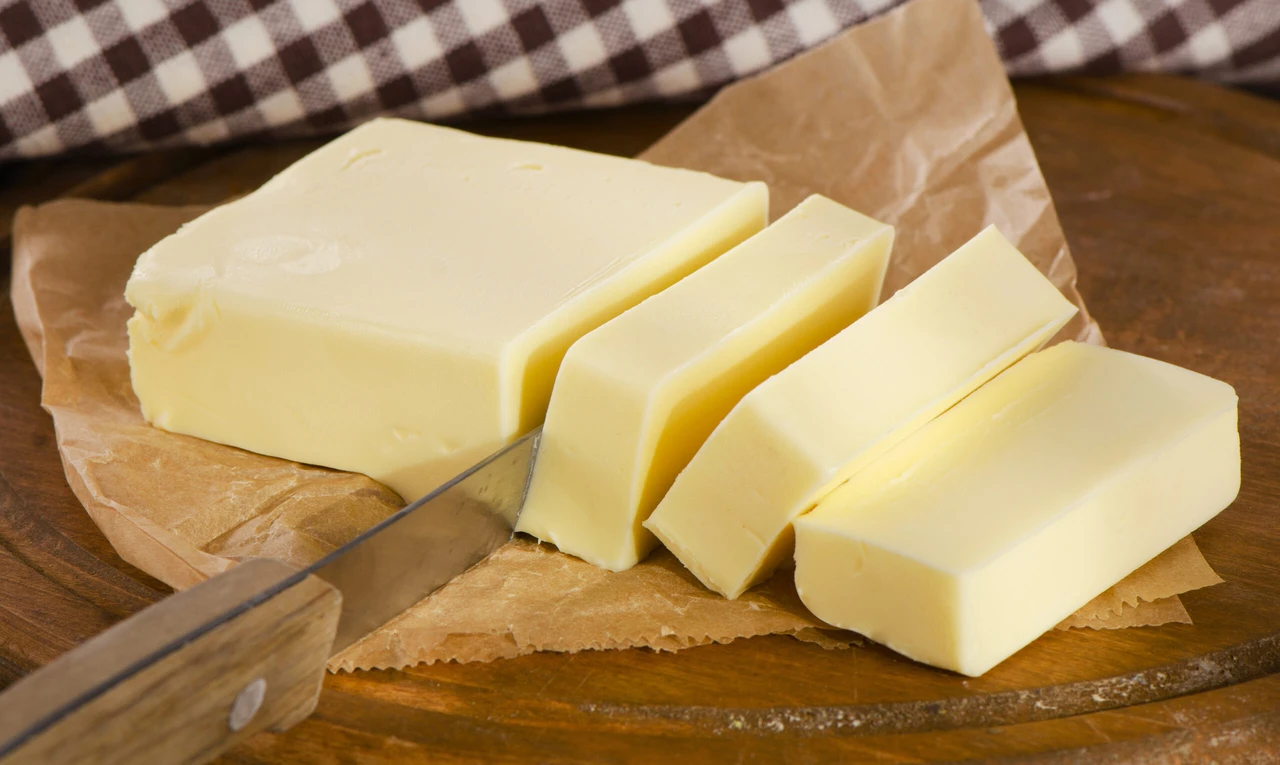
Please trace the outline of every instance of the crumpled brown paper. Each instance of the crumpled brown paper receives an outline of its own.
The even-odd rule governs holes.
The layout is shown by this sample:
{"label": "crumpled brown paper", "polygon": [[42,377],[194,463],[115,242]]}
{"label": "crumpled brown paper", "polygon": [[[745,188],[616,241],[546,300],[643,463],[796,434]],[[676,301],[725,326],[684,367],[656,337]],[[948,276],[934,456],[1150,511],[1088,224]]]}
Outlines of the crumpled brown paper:
{"label": "crumpled brown paper", "polygon": [[1153,626],[1171,622],[1192,623],[1177,594],[1223,582],[1202,556],[1191,537],[1187,537],[1094,599],[1058,625],[1058,629],[1081,628],[1109,629],[1142,626]]}
{"label": "crumpled brown paper", "polygon": [[712,642],[725,643],[747,635],[786,634],[830,648],[843,648],[861,640],[854,633],[832,630],[807,612],[797,597],[790,576],[779,576],[732,602],[704,588],[670,552],[661,549],[642,564],[620,573],[610,572],[520,537],[472,570],[338,657],[337,668],[396,667],[450,657],[460,661],[508,658],[539,651],[569,652],[640,647],[671,651]]}
{"label": "crumpled brown paper", "polygon": [[[770,182],[776,217],[810,192],[820,192],[899,226],[887,295],[989,223],[997,223],[1083,310],[1066,335],[1102,342],[1074,287],[1074,267],[994,49],[986,35],[976,5],[966,0],[916,0],[764,75],[728,88],[645,155],[655,161]],[[131,311],[121,296],[136,255],[198,213],[197,209],[66,201],[21,211],[15,226],[13,299],[20,327],[44,379],[43,404],[53,415],[69,484],[123,558],[174,587],[187,587],[251,556],[271,556],[299,565],[311,562],[399,507],[400,497],[363,476],[304,466],[153,429],[142,420],[129,383],[124,325]],[[641,646],[669,650],[763,634],[788,634],[832,648],[858,641],[853,634],[828,631],[801,606],[785,573],[732,602],[705,591],[670,555],[660,552],[629,572],[611,574],[527,540],[518,540],[333,660],[332,668],[396,667],[440,660],[483,661],[541,650],[566,651]],[[1175,594],[1218,581],[1189,539],[1104,594],[1061,626],[1126,627],[1186,618]]]}
{"label": "crumpled brown paper", "polygon": [[764,180],[769,186],[773,220],[813,193],[820,193],[896,227],[892,259],[885,281],[883,298],[892,294],[990,224],[996,226],[1081,309],[1058,337],[1098,343],[1103,339],[1075,287],[1076,269],[997,52],[985,30],[978,5],[970,0],[916,0],[752,79],[728,88],[640,156],[655,163],[701,170],[734,180]]}

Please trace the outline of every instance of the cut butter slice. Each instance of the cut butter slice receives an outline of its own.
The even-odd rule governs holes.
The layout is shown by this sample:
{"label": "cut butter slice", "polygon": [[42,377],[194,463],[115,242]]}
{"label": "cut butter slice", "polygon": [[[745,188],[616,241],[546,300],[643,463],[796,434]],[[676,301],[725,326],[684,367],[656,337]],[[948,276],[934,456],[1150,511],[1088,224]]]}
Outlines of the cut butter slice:
{"label": "cut butter slice", "polygon": [[767,188],[646,163],[539,144],[479,137],[461,131],[400,120],[373,120],[302,159],[253,193],[198,218],[142,255],[127,286],[132,381],[145,417],[158,427],[283,458],[365,473],[412,500],[542,421],[559,361],[574,339],[687,275],[762,228],[767,218]]}
{"label": "cut butter slice", "polygon": [[517,528],[596,565],[617,571],[632,567],[658,544],[641,525],[710,432],[744,394],[859,318],[878,302],[894,229],[815,194],[763,231],[702,269],[582,337],[567,352],[555,384],[532,481]]}
{"label": "cut butter slice", "polygon": [[989,227],[870,313],[744,397],[708,438],[645,524],[708,587],[732,599],[768,576],[792,549],[791,521],[895,444],[1022,357],[1045,344],[1077,311],[994,227]]}
{"label": "cut butter slice", "polygon": [[796,583],[802,600],[822,621],[859,632],[919,661],[974,676],[986,672],[1226,507],[1239,492],[1240,466],[1236,395],[1230,385],[1168,364],[1114,350],[1067,342],[1028,357],[928,425],[824,499],[815,510],[796,522]]}

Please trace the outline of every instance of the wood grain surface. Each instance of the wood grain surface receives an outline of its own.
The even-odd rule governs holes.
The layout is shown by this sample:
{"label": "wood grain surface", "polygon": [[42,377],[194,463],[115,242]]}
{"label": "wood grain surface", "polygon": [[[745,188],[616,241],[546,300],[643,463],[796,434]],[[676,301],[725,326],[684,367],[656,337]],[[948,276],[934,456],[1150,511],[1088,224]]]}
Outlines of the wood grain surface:
{"label": "wood grain surface", "polygon": [[[7,765],[131,765],[135,763],[203,763],[261,730],[285,731],[310,715],[317,703],[341,608],[341,596],[335,588],[314,576],[296,580],[296,570],[278,561],[257,558],[169,598],[81,644],[0,694],[0,761]],[[0,508],[9,499],[0,485]],[[246,601],[260,598],[256,607],[244,609]]]}
{"label": "wood grain surface", "polygon": [[[982,678],[970,679],[917,665],[876,646],[833,652],[778,636],[661,655],[641,650],[524,657],[480,665],[446,665],[329,676],[314,716],[285,734],[261,733],[224,756],[234,763],[554,761],[649,762],[681,757],[694,761],[906,761],[993,758],[1104,762],[1280,762],[1280,396],[1280,104],[1171,76],[1136,76],[1112,79],[1059,79],[1019,84],[1018,101],[1079,265],[1081,290],[1112,345],[1165,360],[1230,381],[1239,393],[1245,483],[1237,502],[1194,536],[1225,584],[1183,596],[1195,624],[1096,632],[1052,632]],[[67,489],[48,420],[39,407],[39,380],[14,326],[6,285],[0,316],[0,478],[18,499],[0,518],[0,685],[16,679],[164,594],[164,587],[117,558]],[[21,199],[43,199],[79,185],[78,195],[168,203],[208,203],[249,190],[317,144],[303,143],[175,155],[172,174],[154,156],[112,164],[47,163],[0,170],[0,215]],[[632,155],[688,113],[673,107],[594,113],[471,126],[485,131]]]}

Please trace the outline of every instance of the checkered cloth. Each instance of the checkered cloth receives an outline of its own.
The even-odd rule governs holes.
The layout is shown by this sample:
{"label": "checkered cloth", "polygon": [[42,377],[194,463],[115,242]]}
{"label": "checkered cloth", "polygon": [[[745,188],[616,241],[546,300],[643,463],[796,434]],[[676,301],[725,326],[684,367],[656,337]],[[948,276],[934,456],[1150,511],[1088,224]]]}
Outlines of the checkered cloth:
{"label": "checkered cloth", "polygon": [[[55,154],[71,150],[121,151],[173,144],[210,144],[234,138],[332,132],[382,113],[439,121],[463,115],[606,106],[638,101],[699,98],[732,79],[763,69],[897,4],[896,0],[359,0],[0,0],[0,160]],[[1190,72],[1229,82],[1280,84],[1280,0],[980,0],[991,32],[1013,75],[1071,71],[1110,72],[1127,69]]]}

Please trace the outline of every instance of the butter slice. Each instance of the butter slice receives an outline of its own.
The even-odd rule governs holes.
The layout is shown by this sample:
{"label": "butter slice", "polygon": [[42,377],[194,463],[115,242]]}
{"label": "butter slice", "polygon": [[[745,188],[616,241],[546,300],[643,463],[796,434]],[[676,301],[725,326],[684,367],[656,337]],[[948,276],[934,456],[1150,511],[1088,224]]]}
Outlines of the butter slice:
{"label": "butter slice", "polygon": [[252,194],[199,217],[140,256],[125,295],[137,312],[128,323],[132,380],[145,417],[158,427],[283,458],[365,473],[412,500],[542,422],[559,362],[573,340],[688,274],[761,229],[767,218],[767,188],[646,163],[539,144],[490,138],[403,120],[373,120],[302,159]]}
{"label": "butter slice", "polygon": [[598,566],[618,571],[632,567],[657,545],[657,539],[641,525],[703,441],[744,394],[850,324],[877,304],[892,242],[894,229],[815,194],[769,227],[690,276],[584,336],[569,349],[556,380],[530,488],[518,528]]}
{"label": "butter slice", "polygon": [[911,433],[1018,360],[1046,343],[1077,311],[994,227],[989,227],[856,323],[746,395],[709,437],[645,524],[708,587],[732,599],[768,576],[792,549],[791,522],[826,494]]}
{"label": "butter slice", "polygon": [[820,620],[859,632],[911,658],[968,675],[983,674],[1228,506],[1241,486],[1236,394],[1229,385],[1165,363],[1097,346],[1064,343],[1027,358],[928,425],[823,500],[815,510],[796,522],[796,584],[802,599]]}

